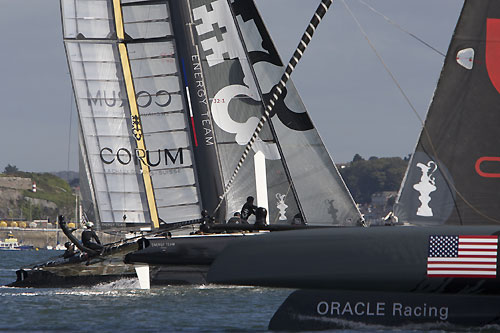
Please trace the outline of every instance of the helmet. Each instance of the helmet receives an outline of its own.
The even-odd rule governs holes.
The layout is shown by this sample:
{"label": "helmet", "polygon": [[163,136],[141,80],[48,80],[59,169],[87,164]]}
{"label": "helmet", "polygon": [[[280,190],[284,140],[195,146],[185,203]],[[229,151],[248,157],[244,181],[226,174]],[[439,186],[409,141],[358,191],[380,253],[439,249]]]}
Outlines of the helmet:
{"label": "helmet", "polygon": [[90,229],[91,228],[95,225],[91,222],[87,222],[86,225],[86,227]]}
{"label": "helmet", "polygon": [[63,245],[67,248],[69,248],[70,247],[72,243],[71,242],[67,242]]}
{"label": "helmet", "polygon": [[251,202],[254,201],[254,197],[253,196],[249,196],[248,198],[247,196],[247,202]]}

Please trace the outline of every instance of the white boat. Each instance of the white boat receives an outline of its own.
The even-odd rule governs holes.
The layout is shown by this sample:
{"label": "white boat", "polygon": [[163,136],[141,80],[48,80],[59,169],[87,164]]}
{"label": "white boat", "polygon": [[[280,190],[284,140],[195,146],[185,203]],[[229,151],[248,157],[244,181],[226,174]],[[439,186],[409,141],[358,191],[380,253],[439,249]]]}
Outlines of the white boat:
{"label": "white boat", "polygon": [[29,245],[22,245],[18,240],[12,233],[9,233],[7,238],[3,241],[0,241],[0,250],[22,250],[33,249],[33,246]]}

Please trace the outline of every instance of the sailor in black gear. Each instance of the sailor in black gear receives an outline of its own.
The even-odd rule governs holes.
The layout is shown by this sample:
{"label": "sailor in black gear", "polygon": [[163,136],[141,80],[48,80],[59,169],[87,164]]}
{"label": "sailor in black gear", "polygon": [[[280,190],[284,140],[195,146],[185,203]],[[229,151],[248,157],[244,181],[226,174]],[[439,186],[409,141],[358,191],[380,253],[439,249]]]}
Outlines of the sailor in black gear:
{"label": "sailor in black gear", "polygon": [[241,216],[240,212],[235,212],[233,217],[232,217],[228,220],[227,224],[240,224],[241,222]]}
{"label": "sailor in black gear", "polygon": [[[81,237],[83,245],[87,248],[97,251],[101,251],[103,248],[99,239],[97,235],[93,229],[92,231],[93,223],[91,222],[87,222],[86,227],[87,229],[83,231]],[[97,242],[96,243],[92,242],[92,238],[93,239]]]}
{"label": "sailor in black gear", "polygon": [[213,220],[209,215],[207,210],[202,210],[201,214],[202,216],[202,221],[200,225],[200,232],[203,233],[209,233],[210,231],[210,224],[214,223],[213,222]]}
{"label": "sailor in black gear", "polygon": [[65,245],[66,249],[63,255],[63,258],[67,259],[72,257],[76,254],[75,250],[75,246],[74,244],[70,242],[66,242]]}
{"label": "sailor in black gear", "polygon": [[253,214],[254,216],[256,212],[256,210],[258,207],[253,204],[254,202],[254,197],[250,196],[248,198],[247,196],[247,201],[243,206],[241,210],[241,219],[243,223],[247,223],[248,218]]}

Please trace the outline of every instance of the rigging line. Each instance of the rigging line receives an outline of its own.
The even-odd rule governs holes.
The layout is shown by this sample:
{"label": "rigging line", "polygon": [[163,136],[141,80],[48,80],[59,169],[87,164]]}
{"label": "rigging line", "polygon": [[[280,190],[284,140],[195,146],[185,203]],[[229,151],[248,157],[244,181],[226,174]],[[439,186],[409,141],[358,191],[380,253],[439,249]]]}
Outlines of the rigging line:
{"label": "rigging line", "polygon": [[[358,26],[365,38],[376,55],[379,59],[407,102],[414,113],[420,122],[422,126],[422,132],[428,140],[430,147],[435,158],[439,160],[437,149],[435,147],[430,135],[424,122],[407,96],[395,77],[390,70],[378,52],[369,38],[366,32],[360,23],[354,15],[350,8],[344,0],[342,0],[346,8]],[[441,172],[446,183],[450,191],[454,191],[464,202],[465,204],[479,215],[488,220],[496,223],[500,223],[500,220],[494,218],[489,216],[482,212],[467,200],[463,194],[456,188],[449,178],[445,173]],[[456,200],[454,200],[454,205],[460,220],[462,222]],[[422,148],[425,150],[425,147]]]}
{"label": "rigging line", "polygon": [[368,36],[366,32],[345,1],[346,0],[342,0],[342,2],[357,25],[364,37],[367,41],[370,47],[384,67],[386,71],[390,76],[393,81],[402,95],[422,125],[424,127],[424,122],[418,113],[416,109],[405,92],[404,91],[398,81],[381,56]]}
{"label": "rigging line", "polygon": [[362,0],[357,0],[361,3],[367,7],[375,13],[379,15],[383,18],[389,23],[393,25],[399,29],[412,37],[418,41],[434,51],[440,55],[444,57],[446,57],[446,55],[425,41],[414,34],[405,29],[397,23],[393,21],[388,17],[371,6],[364,1]]}
{"label": "rigging line", "polygon": [[[380,61],[391,78],[418,119],[422,127],[422,131],[428,140],[431,146],[432,151],[434,152],[434,156],[438,159],[437,152],[434,146],[430,136],[425,125],[425,123],[418,113],[416,109],[402,88],[398,81],[385,62],[371,41],[366,32],[350,8],[344,0],[342,2],[364,36],[372,50]],[[453,188],[449,179],[442,173],[444,177],[450,192]],[[457,211],[458,213],[458,207],[456,207]]]}
{"label": "rigging line", "polygon": [[302,36],[301,40],[292,56],[280,81],[273,89],[272,93],[272,97],[269,102],[265,107],[265,111],[258,124],[240,159],[234,172],[226,186],[218,204],[213,213],[214,215],[223,203],[225,197],[231,188],[234,181],[240,169],[247,157],[250,151],[265,123],[269,118],[270,113],[281,95],[290,77],[312,39],[315,32],[322,19],[327,12],[334,0],[321,0],[319,5],[310,21],[308,26]]}

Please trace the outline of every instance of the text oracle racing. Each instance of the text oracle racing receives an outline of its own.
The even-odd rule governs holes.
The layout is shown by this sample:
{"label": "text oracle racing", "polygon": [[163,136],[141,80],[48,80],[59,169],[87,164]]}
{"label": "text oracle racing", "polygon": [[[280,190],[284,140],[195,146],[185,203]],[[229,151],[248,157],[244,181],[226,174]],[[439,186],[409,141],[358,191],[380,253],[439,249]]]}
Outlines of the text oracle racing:
{"label": "text oracle racing", "polygon": [[449,308],[444,306],[440,307],[424,304],[411,306],[396,302],[341,302],[333,301],[329,302],[325,301],[320,301],[317,305],[316,310],[317,314],[321,316],[346,317],[376,316],[383,317],[389,316],[394,317],[421,318],[438,318],[441,320],[448,320]]}

